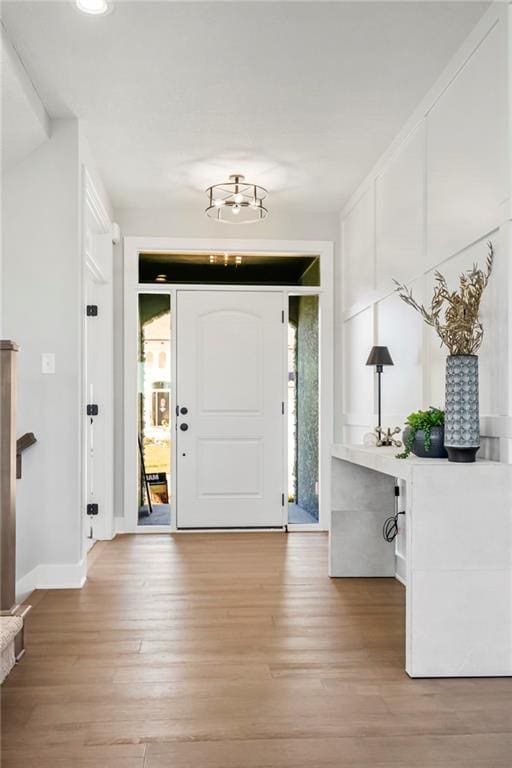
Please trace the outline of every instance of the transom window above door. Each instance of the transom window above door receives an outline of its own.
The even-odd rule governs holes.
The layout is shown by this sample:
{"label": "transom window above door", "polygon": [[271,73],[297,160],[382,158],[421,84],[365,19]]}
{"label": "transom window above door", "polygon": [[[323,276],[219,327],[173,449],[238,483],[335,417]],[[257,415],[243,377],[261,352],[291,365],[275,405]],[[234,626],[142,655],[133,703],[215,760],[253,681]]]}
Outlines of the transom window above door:
{"label": "transom window above door", "polygon": [[164,253],[160,252],[141,252],[139,256],[139,284],[165,284],[270,285],[305,286],[315,287],[320,285],[320,256],[296,253],[282,254],[263,253],[209,252]]}

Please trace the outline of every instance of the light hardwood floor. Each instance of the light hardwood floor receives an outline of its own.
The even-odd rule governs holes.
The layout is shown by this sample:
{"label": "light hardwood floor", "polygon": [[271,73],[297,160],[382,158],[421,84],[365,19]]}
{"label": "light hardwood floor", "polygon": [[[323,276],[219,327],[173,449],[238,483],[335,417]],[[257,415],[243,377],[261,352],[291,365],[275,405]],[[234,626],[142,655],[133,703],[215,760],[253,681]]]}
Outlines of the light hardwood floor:
{"label": "light hardwood floor", "polygon": [[35,606],[28,623],[27,655],[3,687],[3,768],[346,768],[510,768],[512,761],[512,679],[410,680],[403,670],[404,589],[393,579],[329,580],[326,575],[327,542],[325,534],[257,534],[202,534],[171,536],[122,536],[94,547],[88,581],[83,590],[34,592]]}

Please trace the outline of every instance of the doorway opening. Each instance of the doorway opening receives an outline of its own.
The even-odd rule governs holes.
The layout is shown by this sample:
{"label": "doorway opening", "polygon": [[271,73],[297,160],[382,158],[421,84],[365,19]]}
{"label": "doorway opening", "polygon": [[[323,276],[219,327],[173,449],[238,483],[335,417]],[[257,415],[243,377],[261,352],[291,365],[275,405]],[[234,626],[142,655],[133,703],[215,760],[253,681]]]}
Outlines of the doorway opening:
{"label": "doorway opening", "polygon": [[317,524],[319,519],[319,295],[290,295],[289,299],[288,324],[288,524]]}
{"label": "doorway opening", "polygon": [[171,295],[162,293],[139,293],[138,406],[138,452],[139,460],[138,483],[138,524],[145,526],[165,526],[171,523],[171,401]]}
{"label": "doorway opening", "polygon": [[[226,528],[327,528],[329,519],[330,479],[329,449],[332,440],[332,244],[303,241],[269,241],[264,251],[259,241],[194,240],[128,237],[125,243],[125,498],[133,499],[124,530],[151,533],[167,530]],[[159,359],[150,344],[166,345],[167,372],[154,371]],[[288,316],[292,322],[290,333],[292,366],[288,369]],[[308,378],[311,356],[305,353],[312,349],[314,375]],[[271,438],[267,433],[266,420],[277,431]],[[159,322],[166,323],[166,331],[155,332]],[[155,510],[166,515],[158,521]]]}

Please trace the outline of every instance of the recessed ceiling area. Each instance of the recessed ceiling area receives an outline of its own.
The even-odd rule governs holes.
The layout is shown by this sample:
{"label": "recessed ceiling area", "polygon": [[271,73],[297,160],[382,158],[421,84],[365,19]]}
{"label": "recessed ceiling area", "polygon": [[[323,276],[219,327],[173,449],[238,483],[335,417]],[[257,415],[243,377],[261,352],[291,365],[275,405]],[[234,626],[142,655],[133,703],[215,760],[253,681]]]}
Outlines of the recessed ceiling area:
{"label": "recessed ceiling area", "polygon": [[316,255],[267,253],[225,252],[206,252],[169,253],[157,252],[144,252],[139,254],[139,283],[163,284],[167,283],[190,284],[216,284],[310,286],[320,286],[320,257]]}
{"label": "recessed ceiling area", "polygon": [[477,2],[212,2],[114,2],[112,13],[101,17],[77,13],[73,2],[2,2],[2,21],[51,118],[76,116],[84,120],[86,134],[115,208],[149,208],[200,209],[208,204],[203,190],[237,172],[268,189],[271,215],[286,210],[333,212],[340,208],[424,96],[489,4]]}

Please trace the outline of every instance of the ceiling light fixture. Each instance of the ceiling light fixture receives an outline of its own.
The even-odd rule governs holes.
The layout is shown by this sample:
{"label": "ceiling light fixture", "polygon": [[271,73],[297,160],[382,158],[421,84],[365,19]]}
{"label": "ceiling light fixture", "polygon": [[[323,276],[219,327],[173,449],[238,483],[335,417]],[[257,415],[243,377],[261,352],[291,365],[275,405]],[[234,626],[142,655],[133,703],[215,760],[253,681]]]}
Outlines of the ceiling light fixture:
{"label": "ceiling light fixture", "polygon": [[208,216],[216,221],[227,223],[255,223],[268,217],[268,210],[263,206],[263,201],[267,196],[267,190],[260,186],[245,181],[245,177],[240,174],[231,174],[228,182],[211,186],[206,190],[209,200],[209,204],[205,211]]}
{"label": "ceiling light fixture", "polygon": [[75,6],[80,12],[91,15],[104,15],[112,11],[112,3],[108,0],[75,0]]}

